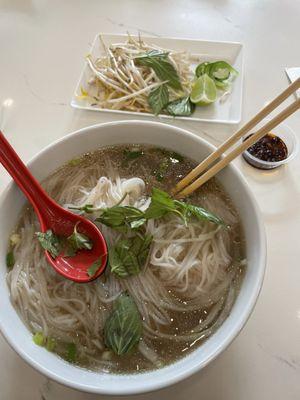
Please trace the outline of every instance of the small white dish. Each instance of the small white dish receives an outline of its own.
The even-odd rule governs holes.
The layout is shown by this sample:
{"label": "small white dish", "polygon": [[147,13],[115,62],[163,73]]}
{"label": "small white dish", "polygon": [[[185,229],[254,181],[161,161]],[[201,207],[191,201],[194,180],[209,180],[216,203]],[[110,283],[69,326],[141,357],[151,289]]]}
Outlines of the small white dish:
{"label": "small white dish", "polygon": [[[156,118],[178,119],[229,124],[238,124],[241,120],[242,107],[243,77],[243,44],[235,42],[223,42],[200,40],[158,37],[143,36],[141,37],[148,42],[167,49],[171,49],[179,51],[186,51],[193,56],[201,57],[199,62],[223,60],[229,62],[239,73],[232,85],[231,92],[228,96],[218,100],[213,104],[206,107],[197,107],[194,113],[189,117],[175,117],[161,114],[158,118],[149,113],[133,112],[118,110],[104,109],[97,106],[92,106],[89,100],[80,98],[81,94],[81,88],[85,89],[90,79],[93,75],[89,67],[86,62],[80,77],[71,101],[71,106],[81,109],[94,111],[118,113],[137,116],[139,115]],[[127,39],[127,35],[101,34],[106,45],[123,42]],[[100,57],[103,53],[98,34],[95,38],[89,51],[93,59]],[[192,64],[194,70],[198,63]]]}
{"label": "small white dish", "polygon": [[[90,371],[70,364],[44,348],[34,344],[31,334],[20,319],[11,302],[6,280],[6,270],[5,261],[9,236],[16,224],[21,210],[25,203],[25,198],[15,184],[12,182],[0,198],[0,266],[0,328],[3,335],[11,346],[26,362],[51,379],[76,389],[99,394],[129,395],[151,391],[171,385],[202,369],[225,350],[242,329],[249,317],[254,307],[262,285],[266,260],[266,241],[262,218],[254,198],[244,178],[234,165],[230,165],[218,174],[218,178],[233,201],[240,215],[244,230],[246,245],[247,267],[241,288],[233,307],[228,317],[216,332],[212,335],[199,347],[185,357],[172,364],[160,369],[139,374],[125,374],[119,375]],[[148,121],[117,121],[85,128],[68,135],[48,146],[30,161],[28,165],[31,171],[38,180],[42,180],[64,163],[82,154],[104,146],[126,143],[149,144],[165,147],[191,158],[199,162],[216,148],[199,137],[185,130],[166,124]]]}
{"label": "small white dish", "polygon": [[[248,150],[244,151],[243,154],[244,159],[251,165],[259,169],[268,170],[276,168],[289,162],[294,159],[297,154],[299,150],[299,140],[298,138],[290,127],[284,123],[282,123],[270,131],[275,135],[279,137],[285,144],[287,148],[288,153],[287,158],[280,161],[265,161],[258,158],[250,154]],[[266,118],[258,124],[255,130],[256,131],[262,127],[271,120]],[[249,136],[248,134],[245,138]]]}

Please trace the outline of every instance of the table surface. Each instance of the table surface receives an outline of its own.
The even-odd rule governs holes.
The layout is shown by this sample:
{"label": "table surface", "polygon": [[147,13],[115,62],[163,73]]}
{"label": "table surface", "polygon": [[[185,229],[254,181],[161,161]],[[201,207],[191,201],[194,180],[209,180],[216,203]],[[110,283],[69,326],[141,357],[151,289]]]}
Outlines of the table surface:
{"label": "table surface", "polygon": [[[91,41],[97,32],[123,33],[128,31],[155,35],[215,40],[239,41],[245,45],[245,71],[243,117],[244,122],[288,84],[284,68],[299,66],[299,32],[300,0],[286,0],[164,0],[90,1],[68,0],[0,0],[0,104],[4,105],[1,126],[25,162],[51,142],[79,128],[106,121],[130,118],[117,115],[75,110],[70,107],[69,102],[83,64],[83,58]],[[155,393],[137,396],[136,399],[202,399],[207,400],[300,399],[300,247],[298,243],[300,220],[300,160],[298,156],[288,166],[266,173],[254,169],[240,159],[235,162],[246,178],[253,191],[261,209],[266,228],[268,243],[268,259],[265,280],[257,305],[249,321],[239,336],[221,356],[201,372],[178,384]],[[1,337],[0,342],[0,400],[34,400],[38,399],[91,400],[99,397],[70,390],[50,381],[32,369],[12,351]],[[216,145],[233,133],[233,127],[204,124],[188,121],[169,122],[188,129]],[[289,118],[288,125],[300,135],[300,113]],[[10,180],[2,168],[0,174],[0,192]]]}

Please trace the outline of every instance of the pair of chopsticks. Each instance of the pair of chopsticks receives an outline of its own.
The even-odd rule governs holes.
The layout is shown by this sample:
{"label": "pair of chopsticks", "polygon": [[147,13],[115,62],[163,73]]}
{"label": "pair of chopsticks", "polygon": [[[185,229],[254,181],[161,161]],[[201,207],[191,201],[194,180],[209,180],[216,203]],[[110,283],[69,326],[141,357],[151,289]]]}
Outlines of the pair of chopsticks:
{"label": "pair of chopsticks", "polygon": [[225,167],[234,159],[252,145],[259,140],[292,114],[300,108],[300,99],[298,99],[286,108],[261,128],[213,165],[211,167],[211,164],[221,157],[223,153],[229,149],[233,145],[241,138],[250,131],[264,118],[275,109],[293,93],[300,88],[300,77],[286,89],[239,130],[227,140],[215,151],[206,158],[176,185],[172,192],[177,198],[182,198],[192,193],[215,175]]}

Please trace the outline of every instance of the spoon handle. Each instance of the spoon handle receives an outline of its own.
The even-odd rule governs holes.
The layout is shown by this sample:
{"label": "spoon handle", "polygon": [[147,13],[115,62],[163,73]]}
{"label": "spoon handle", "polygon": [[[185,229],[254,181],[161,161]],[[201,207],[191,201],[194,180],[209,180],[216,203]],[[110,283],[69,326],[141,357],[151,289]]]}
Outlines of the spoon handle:
{"label": "spoon handle", "polygon": [[43,229],[43,224],[40,212],[40,208],[43,207],[48,208],[48,196],[46,193],[22,161],[13,148],[9,143],[1,131],[0,132],[0,161],[5,168],[28,199],[33,206],[38,216],[38,217]]}

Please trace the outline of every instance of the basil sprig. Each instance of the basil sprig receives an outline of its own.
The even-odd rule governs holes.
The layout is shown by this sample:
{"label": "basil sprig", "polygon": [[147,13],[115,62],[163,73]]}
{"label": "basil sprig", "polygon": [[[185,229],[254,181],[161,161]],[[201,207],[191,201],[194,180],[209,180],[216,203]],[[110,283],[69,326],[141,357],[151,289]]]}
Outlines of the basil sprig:
{"label": "basil sprig", "polygon": [[138,343],[142,335],[142,320],[134,300],[126,293],[122,293],[115,301],[113,311],[107,319],[104,328],[104,340],[107,347],[113,350],[116,355],[123,355],[130,352]]}
{"label": "basil sprig", "polygon": [[212,213],[200,207],[176,200],[172,199],[170,195],[166,192],[153,187],[151,195],[151,203],[147,210],[144,212],[134,207],[128,206],[120,206],[120,205],[105,209],[103,213],[96,220],[112,228],[122,232],[128,232],[129,229],[137,230],[142,227],[147,220],[160,218],[169,213],[178,214],[186,224],[193,216],[202,220],[206,220],[216,224],[224,224],[224,222],[218,217]]}
{"label": "basil sprig", "polygon": [[187,203],[172,199],[169,194],[157,188],[153,188],[152,191],[151,202],[149,207],[145,213],[145,218],[148,219],[156,218],[160,218],[164,216],[169,213],[174,213],[181,217],[185,224],[193,217],[204,220],[220,225],[224,225],[224,222],[217,216],[201,207],[195,206]]}
{"label": "basil sprig", "polygon": [[50,253],[50,254],[54,259],[61,253],[62,249],[62,245],[61,241],[58,236],[54,234],[52,230],[47,230],[45,233],[41,232],[36,232],[36,235],[41,245],[44,249]]}

